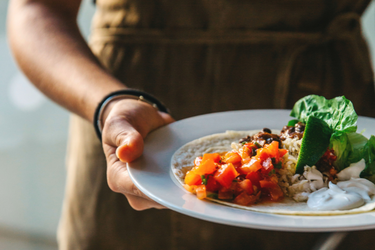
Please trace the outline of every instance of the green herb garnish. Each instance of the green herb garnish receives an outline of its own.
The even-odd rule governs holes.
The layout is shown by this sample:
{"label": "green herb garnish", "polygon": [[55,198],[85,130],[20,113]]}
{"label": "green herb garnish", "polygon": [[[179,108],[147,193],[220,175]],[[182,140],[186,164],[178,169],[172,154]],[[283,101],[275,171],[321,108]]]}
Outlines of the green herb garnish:
{"label": "green herb garnish", "polygon": [[273,169],[269,172],[269,176],[272,176],[270,175],[275,174],[275,170]]}
{"label": "green herb garnish", "polygon": [[283,168],[282,167],[282,163],[280,162],[276,164],[272,164],[274,165],[274,168],[279,169]]}
{"label": "green herb garnish", "polygon": [[215,199],[218,199],[218,194],[216,193],[209,193],[208,192],[207,197]]}
{"label": "green herb garnish", "polygon": [[202,183],[203,185],[207,185],[208,176],[206,179],[205,175],[201,175]]}

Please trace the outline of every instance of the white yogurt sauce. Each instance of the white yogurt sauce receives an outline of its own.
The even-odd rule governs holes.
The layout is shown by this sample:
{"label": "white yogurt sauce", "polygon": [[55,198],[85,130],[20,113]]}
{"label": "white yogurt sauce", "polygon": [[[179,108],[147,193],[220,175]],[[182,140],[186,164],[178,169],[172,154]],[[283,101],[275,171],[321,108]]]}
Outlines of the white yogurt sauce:
{"label": "white yogurt sauce", "polygon": [[329,187],[324,187],[310,194],[307,203],[309,207],[315,210],[346,210],[359,207],[365,204],[366,202],[371,200],[371,196],[375,194],[375,185],[366,179],[359,178],[359,174],[364,168],[365,163],[363,159],[362,160],[349,166],[338,174],[338,178],[340,181],[336,185],[331,182],[329,183]]}
{"label": "white yogurt sauce", "polygon": [[355,178],[359,178],[360,173],[364,170],[366,166],[365,164],[365,160],[363,159],[362,158],[359,162],[353,163],[349,165],[350,166],[346,168],[339,172],[337,175],[339,181],[343,181],[348,180],[353,177]]}
{"label": "white yogurt sauce", "polygon": [[344,210],[356,208],[361,206],[365,204],[365,201],[359,193],[355,191],[359,190],[347,190],[339,188],[339,187],[331,182],[329,184],[329,188],[323,188],[310,194],[307,203],[309,207],[315,210]]}

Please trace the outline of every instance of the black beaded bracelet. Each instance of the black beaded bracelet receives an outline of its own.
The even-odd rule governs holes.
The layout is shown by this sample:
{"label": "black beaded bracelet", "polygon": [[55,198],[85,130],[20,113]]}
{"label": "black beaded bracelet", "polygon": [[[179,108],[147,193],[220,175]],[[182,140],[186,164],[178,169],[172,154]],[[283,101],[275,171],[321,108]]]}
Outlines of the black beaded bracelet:
{"label": "black beaded bracelet", "polygon": [[93,124],[97,135],[100,140],[102,139],[102,118],[103,112],[106,106],[112,101],[116,99],[133,99],[145,102],[151,105],[160,111],[165,113],[169,113],[169,111],[161,102],[151,95],[141,91],[132,89],[126,89],[113,92],[104,97],[102,101],[98,105],[95,111],[94,116]]}

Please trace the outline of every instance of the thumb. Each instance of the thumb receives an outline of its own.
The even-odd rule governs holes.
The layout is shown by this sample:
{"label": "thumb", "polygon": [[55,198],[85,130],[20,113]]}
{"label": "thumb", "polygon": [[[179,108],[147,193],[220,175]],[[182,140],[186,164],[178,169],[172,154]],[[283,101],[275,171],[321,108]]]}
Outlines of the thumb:
{"label": "thumb", "polygon": [[118,159],[123,162],[130,162],[136,159],[142,155],[144,144],[143,138],[141,134],[129,123],[125,120],[121,120],[121,122],[117,122],[114,126],[109,125],[103,134],[103,142],[117,149],[116,150],[116,155]]}
{"label": "thumb", "polygon": [[137,131],[133,131],[133,132],[127,134],[123,136],[122,136],[120,145],[117,147],[116,151],[116,155],[119,159],[120,161],[125,162],[130,162],[138,158],[142,155],[144,144],[142,136]]}

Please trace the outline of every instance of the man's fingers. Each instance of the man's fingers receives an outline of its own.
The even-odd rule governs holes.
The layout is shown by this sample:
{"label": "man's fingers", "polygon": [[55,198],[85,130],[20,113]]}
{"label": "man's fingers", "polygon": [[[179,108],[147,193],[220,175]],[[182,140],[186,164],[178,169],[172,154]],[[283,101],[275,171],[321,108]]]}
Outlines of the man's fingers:
{"label": "man's fingers", "polygon": [[124,195],[127,197],[128,201],[132,208],[138,211],[140,211],[152,208],[163,209],[167,208],[153,201],[147,200],[146,199],[135,196],[130,195],[128,194],[129,195]]}
{"label": "man's fingers", "polygon": [[112,108],[105,120],[102,137],[103,147],[107,160],[107,179],[110,189],[115,192],[124,194],[133,208],[137,210],[143,210],[151,208],[156,208],[161,209],[165,207],[151,200],[136,187],[131,180],[127,170],[126,162],[131,162],[138,158],[142,155],[144,144],[143,138],[151,131],[163,125],[173,122],[173,118],[169,115],[164,113],[158,112],[153,108],[147,104],[132,100],[123,100],[116,103]]}
{"label": "man's fingers", "polygon": [[138,189],[131,180],[126,167],[124,163],[117,161],[116,163],[111,166],[107,169],[107,175],[108,183],[111,189],[115,192],[121,193],[127,195],[137,196],[148,200],[151,201],[151,199],[149,198]]}
{"label": "man's fingers", "polygon": [[124,163],[118,161],[111,166],[108,170],[107,174],[108,182],[110,189],[115,192],[124,194],[127,198],[129,203],[132,207],[134,209],[139,211],[152,208],[163,209],[165,207],[155,202],[149,198],[144,194],[135,186],[131,180],[126,167]]}

